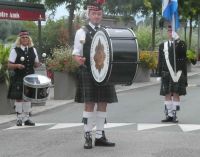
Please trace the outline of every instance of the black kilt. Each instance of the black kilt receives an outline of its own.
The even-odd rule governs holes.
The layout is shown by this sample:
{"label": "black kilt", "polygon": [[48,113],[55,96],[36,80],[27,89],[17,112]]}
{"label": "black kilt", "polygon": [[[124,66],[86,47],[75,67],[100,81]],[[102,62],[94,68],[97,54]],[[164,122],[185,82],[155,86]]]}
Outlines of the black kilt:
{"label": "black kilt", "polygon": [[10,81],[10,82],[7,98],[9,99],[13,99],[22,100],[23,98],[23,77],[21,77],[11,76]]}
{"label": "black kilt", "polygon": [[108,85],[100,86],[95,83],[93,79],[91,74],[86,67],[80,67],[80,68],[77,74],[78,80],[76,92],[75,98],[75,102],[81,103],[88,102],[92,102],[96,103],[103,102],[109,103],[118,102],[118,101],[114,85]]}
{"label": "black kilt", "polygon": [[187,76],[186,76],[182,73],[178,82],[173,82],[172,78],[171,77],[169,72],[163,71],[162,74],[161,84],[160,95],[166,96],[164,95],[171,93],[176,93],[180,95],[186,95],[187,80]]}

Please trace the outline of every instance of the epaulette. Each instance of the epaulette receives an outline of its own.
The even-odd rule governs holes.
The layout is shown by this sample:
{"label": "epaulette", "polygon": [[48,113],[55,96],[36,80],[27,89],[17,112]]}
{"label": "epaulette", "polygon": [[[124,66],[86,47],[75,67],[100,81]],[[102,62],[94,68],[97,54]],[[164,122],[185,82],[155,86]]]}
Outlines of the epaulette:
{"label": "epaulette", "polygon": [[81,29],[82,29],[86,32],[88,32],[88,28],[86,26],[82,26]]}
{"label": "epaulette", "polygon": [[101,27],[106,29],[107,28],[112,28],[109,26],[101,25]]}

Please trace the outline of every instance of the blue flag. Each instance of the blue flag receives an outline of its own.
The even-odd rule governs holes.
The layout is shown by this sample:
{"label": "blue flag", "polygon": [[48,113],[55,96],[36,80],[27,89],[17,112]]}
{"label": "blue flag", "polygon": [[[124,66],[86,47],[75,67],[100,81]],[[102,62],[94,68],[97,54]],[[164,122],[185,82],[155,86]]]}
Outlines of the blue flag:
{"label": "blue flag", "polygon": [[179,23],[178,8],[178,0],[162,0],[162,15],[164,18],[172,23],[172,29],[176,29],[173,31],[176,31],[179,27]]}

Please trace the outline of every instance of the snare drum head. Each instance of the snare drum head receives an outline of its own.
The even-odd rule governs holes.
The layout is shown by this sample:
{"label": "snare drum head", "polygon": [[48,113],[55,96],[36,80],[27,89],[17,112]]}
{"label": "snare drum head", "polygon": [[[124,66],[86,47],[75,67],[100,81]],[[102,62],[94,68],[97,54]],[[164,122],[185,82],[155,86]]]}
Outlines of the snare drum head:
{"label": "snare drum head", "polygon": [[51,81],[48,77],[41,75],[36,74],[33,74],[25,76],[23,81],[25,85],[26,84],[30,86],[37,87],[49,86],[51,82]]}
{"label": "snare drum head", "polygon": [[90,61],[91,69],[94,80],[98,83],[100,83],[104,81],[107,75],[109,68],[109,66],[111,58],[109,43],[109,41],[105,33],[104,34],[104,30],[99,30],[95,35],[92,42],[91,46],[90,57]]}

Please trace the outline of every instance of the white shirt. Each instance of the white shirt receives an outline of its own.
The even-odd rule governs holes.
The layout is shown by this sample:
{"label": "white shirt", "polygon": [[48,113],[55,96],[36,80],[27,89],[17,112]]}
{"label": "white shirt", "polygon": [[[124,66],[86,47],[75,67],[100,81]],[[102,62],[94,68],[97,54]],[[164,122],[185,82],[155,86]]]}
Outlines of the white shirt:
{"label": "white shirt", "polygon": [[173,43],[173,41],[172,40],[168,40],[168,42],[170,47]]}
{"label": "white shirt", "polygon": [[[85,42],[86,35],[86,31],[82,28],[78,29],[80,30],[77,30],[74,41],[74,47],[73,52],[72,54],[74,55],[83,56],[83,46]],[[89,24],[93,29],[95,29],[95,25],[93,25],[90,21]],[[100,27],[99,25],[98,27]]]}
{"label": "white shirt", "polygon": [[[9,56],[8,61],[12,63],[15,63],[17,56],[17,54],[14,48],[13,48],[10,53]],[[39,63],[39,60],[37,52],[35,48],[33,48],[34,52],[36,56],[35,61],[35,63]],[[24,51],[25,50],[25,46],[21,45],[20,48]]]}

